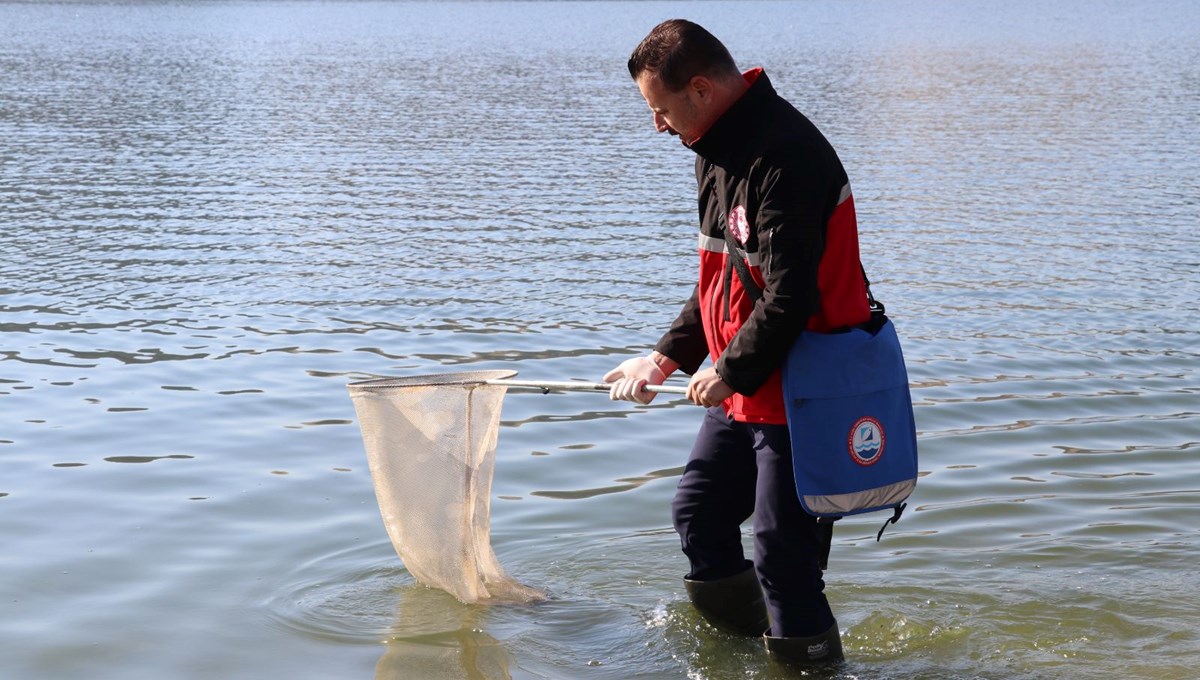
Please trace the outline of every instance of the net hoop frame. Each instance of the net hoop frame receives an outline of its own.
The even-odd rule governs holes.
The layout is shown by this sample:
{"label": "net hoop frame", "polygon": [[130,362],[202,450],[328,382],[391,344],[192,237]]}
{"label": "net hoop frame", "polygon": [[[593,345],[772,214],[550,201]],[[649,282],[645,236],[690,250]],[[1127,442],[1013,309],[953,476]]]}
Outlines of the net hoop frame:
{"label": "net hoop frame", "polygon": [[346,387],[351,390],[366,390],[370,391],[422,387],[486,385],[489,381],[508,379],[518,374],[516,370],[482,370],[476,371],[431,374],[397,377],[385,377],[351,382]]}

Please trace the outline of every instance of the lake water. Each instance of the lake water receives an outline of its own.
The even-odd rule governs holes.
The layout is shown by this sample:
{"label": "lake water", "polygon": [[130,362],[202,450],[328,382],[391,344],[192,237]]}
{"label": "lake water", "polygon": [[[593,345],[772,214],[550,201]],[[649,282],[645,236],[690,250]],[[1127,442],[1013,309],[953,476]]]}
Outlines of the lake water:
{"label": "lake water", "polygon": [[818,0],[797,3],[507,2],[200,2],[0,3],[0,614],[0,678],[784,678],[758,644],[706,629],[686,601],[668,505],[701,411],[675,399],[640,408],[593,394],[506,396],[492,498],[493,546],[510,574],[553,595],[537,606],[471,607],[414,583],[386,539],[345,383],[368,376],[511,368],[528,380],[592,379],[652,345],[689,292],[695,268],[693,155],[659,134],[623,66],[630,50],[657,21],[682,14],[712,28],[745,67],[764,65],[779,90],[824,129],[847,165],[859,207],[864,263],[903,337],[913,384],[924,474],[904,519],[875,542],[881,514],[839,523],[827,581],[849,662],[817,678],[1195,678],[1200,656],[1200,154],[1200,6],[1193,2],[882,2]]}

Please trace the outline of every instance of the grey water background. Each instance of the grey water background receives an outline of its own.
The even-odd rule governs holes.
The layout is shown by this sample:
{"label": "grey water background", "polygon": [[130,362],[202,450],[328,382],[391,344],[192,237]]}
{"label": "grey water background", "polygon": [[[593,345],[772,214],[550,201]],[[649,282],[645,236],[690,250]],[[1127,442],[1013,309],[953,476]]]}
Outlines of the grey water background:
{"label": "grey water background", "polygon": [[686,603],[668,505],[700,412],[675,399],[638,407],[593,395],[510,394],[505,398],[492,499],[493,546],[509,572],[553,596],[534,607],[467,606],[413,582],[385,536],[345,383],[362,377],[501,368],[532,380],[593,379],[652,345],[689,291],[695,269],[692,154],[659,134],[623,66],[629,51],[658,20],[683,15],[710,26],[746,68],[764,65],[779,90],[824,129],[848,166],[859,210],[864,261],[905,342],[921,443],[923,477],[904,520],[875,542],[882,514],[839,523],[827,582],[849,661],[819,678],[1194,678],[1200,665],[1200,313],[1200,40],[1200,6],[1190,2],[766,2],[224,2],[0,3],[0,678],[787,678],[757,644],[707,629]]}

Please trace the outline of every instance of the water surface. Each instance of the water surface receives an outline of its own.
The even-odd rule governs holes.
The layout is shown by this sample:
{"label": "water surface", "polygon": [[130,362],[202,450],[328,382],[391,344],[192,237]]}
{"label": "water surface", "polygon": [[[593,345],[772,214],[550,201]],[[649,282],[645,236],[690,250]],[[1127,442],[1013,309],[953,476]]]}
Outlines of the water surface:
{"label": "water surface", "polygon": [[687,295],[695,272],[692,155],[653,128],[623,65],[629,51],[658,20],[684,14],[714,29],[745,67],[764,65],[779,90],[824,129],[848,166],[860,214],[864,263],[904,339],[921,437],[923,477],[905,519],[876,543],[877,516],[839,524],[827,583],[850,661],[828,678],[1191,678],[1200,662],[1199,618],[1200,404],[1200,263],[1199,10],[1191,3],[815,2],[795,3],[447,2],[0,3],[0,536],[0,675],[7,677],[669,678],[788,677],[751,642],[706,629],[686,602],[668,505],[700,412],[669,398],[641,408],[592,395],[509,394],[504,403],[492,503],[494,547],[508,571],[554,596],[538,607],[472,607],[413,583],[385,537],[345,383],[361,377],[507,368],[529,379],[592,379],[652,345]]}

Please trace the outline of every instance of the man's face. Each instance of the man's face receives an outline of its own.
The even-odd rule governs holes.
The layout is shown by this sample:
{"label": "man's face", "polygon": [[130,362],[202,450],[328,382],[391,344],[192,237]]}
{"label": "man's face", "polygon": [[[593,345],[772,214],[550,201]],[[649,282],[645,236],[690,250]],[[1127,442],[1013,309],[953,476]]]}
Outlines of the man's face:
{"label": "man's face", "polygon": [[707,102],[702,88],[694,87],[692,83],[677,92],[669,91],[657,76],[644,72],[635,80],[642,95],[652,112],[654,124],[657,131],[679,136],[687,143],[694,142],[707,128],[711,122],[704,113]]}

